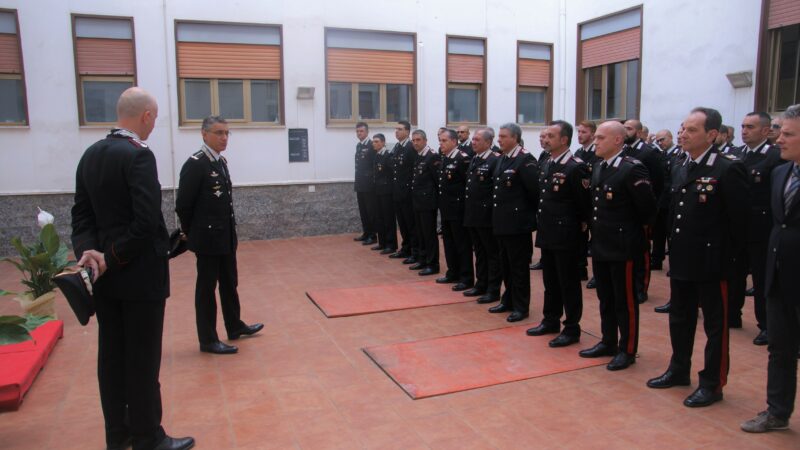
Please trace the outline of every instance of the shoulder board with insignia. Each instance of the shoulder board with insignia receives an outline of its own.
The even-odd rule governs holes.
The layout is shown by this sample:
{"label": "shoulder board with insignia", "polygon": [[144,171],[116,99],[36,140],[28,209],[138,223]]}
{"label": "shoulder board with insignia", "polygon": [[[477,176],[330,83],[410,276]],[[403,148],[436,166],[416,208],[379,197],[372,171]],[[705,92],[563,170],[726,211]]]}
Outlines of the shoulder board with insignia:
{"label": "shoulder board with insignia", "polygon": [[573,158],[576,162],[581,163],[585,163],[585,161],[579,157],[577,156],[573,156]]}
{"label": "shoulder board with insignia", "polygon": [[624,158],[623,159],[628,162],[635,164],[641,164],[643,163],[639,160],[633,157],[629,156],[624,156]]}
{"label": "shoulder board with insignia", "polygon": [[200,151],[198,151],[190,157],[195,160],[199,160],[203,155],[204,157],[204,153],[201,149]]}
{"label": "shoulder board with insignia", "polygon": [[770,144],[765,144],[760,152],[762,154],[766,154],[767,152],[770,148],[771,147]]}
{"label": "shoulder board with insignia", "polygon": [[731,160],[735,161],[739,159],[734,155],[732,154],[727,153],[729,154],[723,154],[723,156],[730,160]]}

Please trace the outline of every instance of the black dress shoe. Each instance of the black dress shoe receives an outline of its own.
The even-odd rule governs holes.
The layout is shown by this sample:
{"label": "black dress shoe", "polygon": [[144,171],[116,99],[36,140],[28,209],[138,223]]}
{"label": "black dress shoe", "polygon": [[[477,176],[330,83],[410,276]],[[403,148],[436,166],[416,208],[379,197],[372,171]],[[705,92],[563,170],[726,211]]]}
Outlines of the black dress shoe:
{"label": "black dress shoe", "polygon": [[474,287],[469,289],[468,289],[463,292],[463,295],[469,297],[475,297],[484,295],[487,292],[484,290],[478,289]]}
{"label": "black dress shoe", "polygon": [[768,334],[767,330],[761,330],[754,340],[753,339],[753,344],[759,346],[763,346],[768,344]]}
{"label": "black dress shoe", "polygon": [[380,245],[376,245],[376,246],[371,247],[371,250],[376,251],[380,251],[384,250],[384,247]]}
{"label": "black dress shoe", "polygon": [[394,259],[404,259],[409,257],[410,256],[402,252],[395,252],[390,255],[389,254],[389,258]]}
{"label": "black dress shoe", "polygon": [[580,342],[580,335],[574,335],[560,334],[555,338],[553,339],[547,344],[552,348],[564,347],[572,344]]}
{"label": "black dress shoe", "polygon": [[688,407],[705,407],[723,399],[723,395],[722,392],[716,393],[710,389],[703,387],[698,387],[693,393],[684,400],[684,405]]}
{"label": "black dress shoe", "polygon": [[753,287],[750,287],[752,288],[748,288],[745,292],[745,295],[749,297],[754,297],[755,293],[755,291]]}
{"label": "black dress shoe", "polygon": [[588,289],[595,289],[596,287],[596,282],[595,277],[593,277],[587,282],[586,287]]}
{"label": "black dress shoe", "polygon": [[434,281],[439,284],[445,284],[456,283],[458,280],[455,278],[453,278],[446,276],[435,279],[437,280]]}
{"label": "black dress shoe", "polygon": [[420,276],[425,276],[438,274],[441,270],[437,267],[425,267],[425,268],[421,270],[418,274]]}
{"label": "black dress shoe", "polygon": [[530,270],[542,270],[543,268],[541,261],[538,262],[533,264],[532,264],[529,266]]}
{"label": "black dress shoe", "polygon": [[218,354],[233,354],[238,352],[238,348],[235,346],[231,346],[218,341],[213,343],[207,344],[200,344],[200,351],[202,352]]}
{"label": "black dress shoe", "polygon": [[588,349],[582,350],[579,352],[579,356],[585,358],[593,358],[605,356],[613,356],[617,354],[617,350],[616,347],[612,347],[602,342],[600,342],[592,347]]}
{"label": "black dress shoe", "polygon": [[364,241],[367,237],[367,235],[365,234],[363,234],[357,237],[353,238],[354,241]]}
{"label": "black dress shoe", "polygon": [[420,270],[425,268],[426,266],[425,264],[418,262],[416,263],[415,263],[409,267],[409,270]]}
{"label": "black dress shoe", "polygon": [[648,294],[644,292],[640,292],[636,294],[636,299],[638,304],[642,304],[646,302],[648,299]]}
{"label": "black dress shoe", "polygon": [[471,285],[465,283],[460,282],[456,284],[451,288],[451,289],[456,292],[465,291],[471,288]]}
{"label": "black dress shoe", "polygon": [[672,303],[668,302],[663,305],[655,307],[654,310],[657,313],[669,313],[671,308],[671,304]]}
{"label": "black dress shoe", "polygon": [[177,438],[173,438],[169,436],[165,436],[163,440],[153,449],[156,450],[186,450],[190,449],[194,447],[195,443],[194,439],[191,437]]}
{"label": "black dress shoe", "polygon": [[547,334],[552,334],[559,333],[560,329],[560,326],[555,326],[547,324],[543,322],[538,325],[527,330],[525,335],[532,336],[539,336]]}
{"label": "black dress shoe", "polygon": [[679,375],[668,369],[665,373],[658,377],[650,379],[646,383],[649,388],[660,389],[670,388],[674,386],[686,386],[690,385],[690,379],[688,375]]}
{"label": "black dress shoe", "polygon": [[412,264],[416,264],[417,262],[416,258],[412,256],[409,256],[402,261],[402,263],[408,265]]}
{"label": "black dress shoe", "polygon": [[629,367],[630,365],[635,364],[635,356],[624,352],[618,352],[612,360],[607,366],[607,370],[612,371],[616,371],[625,369]]}
{"label": "black dress shoe", "polygon": [[382,255],[387,255],[394,254],[396,250],[397,249],[385,248],[379,252]]}
{"label": "black dress shoe", "polygon": [[477,299],[477,303],[480,304],[484,304],[493,303],[499,300],[499,295],[490,294],[486,294],[481,296]]}
{"label": "black dress shoe", "polygon": [[506,318],[507,322],[512,322],[510,323],[517,322],[523,320],[529,316],[527,315],[529,314],[516,311],[514,311]]}
{"label": "black dress shoe", "polygon": [[365,246],[375,244],[376,242],[376,241],[373,237],[369,236],[362,241],[361,244]]}
{"label": "black dress shoe", "polygon": [[234,331],[235,332],[228,333],[229,340],[235,340],[239,339],[243,335],[252,335],[262,330],[265,326],[261,323],[257,323],[250,325],[246,325],[239,329]]}
{"label": "black dress shoe", "polygon": [[511,311],[511,307],[501,303],[501,304],[492,307],[488,309],[488,312],[493,313],[501,313]]}

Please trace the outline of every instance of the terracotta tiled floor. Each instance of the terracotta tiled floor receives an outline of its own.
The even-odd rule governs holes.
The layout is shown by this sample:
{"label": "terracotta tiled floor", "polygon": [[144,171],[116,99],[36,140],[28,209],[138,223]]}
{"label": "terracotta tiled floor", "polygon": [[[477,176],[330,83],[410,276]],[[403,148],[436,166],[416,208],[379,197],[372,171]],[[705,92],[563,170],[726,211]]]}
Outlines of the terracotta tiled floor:
{"label": "terracotta tiled floor", "polygon": [[[692,410],[681,405],[691,387],[654,391],[645,387],[645,381],[665,370],[670,352],[666,315],[655,314],[651,309],[668,299],[668,284],[663,272],[654,272],[649,301],[642,308],[640,355],[637,364],[624,372],[611,373],[602,366],[416,401],[412,400],[360,351],[362,347],[503,327],[505,318],[485,313],[485,306],[469,303],[342,318],[328,319],[305,297],[305,290],[323,287],[341,287],[419,280],[414,272],[353,242],[350,235],[241,243],[239,248],[240,288],[244,321],[263,321],[267,327],[259,336],[239,341],[240,353],[235,356],[208,355],[198,352],[193,315],[194,259],[189,253],[172,262],[172,297],[168,300],[161,381],[164,406],[164,426],[173,436],[194,435],[200,449],[269,448],[483,449],[488,448],[741,448],[800,449],[800,419],[795,419],[790,431],[752,436],[739,431],[739,423],[765,408],[767,349],[750,344],[756,332],[750,299],[747,303],[744,328],[731,332],[732,366],[724,401],[707,408]],[[57,307],[66,327],[64,336],[18,411],[0,414],[0,449],[103,449],[103,427],[96,382],[96,322],[81,328],[62,300]],[[600,327],[595,291],[585,291],[583,328],[596,335]],[[532,324],[541,318],[542,291],[541,272],[532,272]],[[0,265],[0,287],[14,289],[18,275],[10,265]],[[695,356],[695,373],[702,364],[703,332],[699,328]],[[16,303],[1,301],[0,313],[17,313]]]}

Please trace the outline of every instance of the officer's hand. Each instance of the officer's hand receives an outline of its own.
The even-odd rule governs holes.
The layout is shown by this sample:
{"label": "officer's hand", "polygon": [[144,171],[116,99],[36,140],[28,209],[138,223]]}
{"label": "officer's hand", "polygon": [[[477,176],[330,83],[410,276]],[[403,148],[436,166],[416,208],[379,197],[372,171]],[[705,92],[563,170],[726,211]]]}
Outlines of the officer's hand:
{"label": "officer's hand", "polygon": [[81,267],[89,267],[92,271],[93,277],[92,282],[94,282],[105,272],[107,268],[104,257],[104,254],[95,250],[86,250],[83,254],[77,265]]}

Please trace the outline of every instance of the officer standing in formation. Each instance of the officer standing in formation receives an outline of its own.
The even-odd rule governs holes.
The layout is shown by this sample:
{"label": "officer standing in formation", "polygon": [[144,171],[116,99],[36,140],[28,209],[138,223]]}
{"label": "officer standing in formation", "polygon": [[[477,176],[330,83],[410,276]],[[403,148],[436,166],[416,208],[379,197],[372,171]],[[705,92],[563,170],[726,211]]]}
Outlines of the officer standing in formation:
{"label": "officer standing in formation", "polygon": [[458,149],[462,152],[466,154],[468,158],[472,158],[474,156],[475,152],[472,145],[470,137],[470,131],[469,127],[465,125],[460,125],[456,131],[458,140]]}
{"label": "officer standing in formation", "polygon": [[410,270],[419,270],[419,276],[433,275],[439,273],[439,244],[436,229],[436,219],[439,171],[441,160],[439,153],[433,151],[427,144],[427,138],[425,132],[421,130],[414,130],[411,140],[417,153],[414,163],[411,186],[411,193],[414,211],[416,237],[418,245],[416,263],[410,266]]}
{"label": "officer standing in formation", "polygon": [[376,227],[378,234],[378,245],[381,255],[391,255],[397,251],[397,232],[393,197],[392,152],[385,147],[385,136],[379,132],[372,139],[373,148],[376,153],[373,167],[376,202]]}
{"label": "officer standing in formation", "polygon": [[237,340],[243,335],[253,335],[263,328],[263,324],[246,325],[240,318],[240,304],[237,290],[238,278],[236,251],[238,244],[232,198],[232,184],[226,160],[221,154],[226,150],[230,133],[226,120],[219,116],[209,116],[203,120],[201,131],[203,142],[201,149],[191,156],[182,167],[180,174],[179,187],[176,199],[176,212],[180,221],[181,231],[188,241],[188,248],[197,255],[197,276],[195,296],[196,322],[201,352],[230,354],[238,352],[237,347],[222,343],[219,339],[216,329],[217,314],[215,293],[216,287],[219,282],[220,301],[226,330],[229,340]]}
{"label": "officer standing in formation", "polygon": [[413,203],[411,193],[411,185],[414,166],[417,154],[410,139],[410,123],[406,121],[399,121],[395,129],[395,135],[397,142],[392,150],[391,165],[393,178],[392,193],[395,214],[402,241],[398,252],[390,254],[388,258],[403,259],[403,264],[413,264],[417,263],[418,244],[416,235]]}
{"label": "officer standing in formation", "polygon": [[373,171],[375,155],[372,146],[372,142],[368,136],[369,128],[365,122],[358,122],[355,129],[358,140],[355,153],[355,173],[354,184],[362,227],[362,234],[353,240],[362,241],[362,245],[371,245],[377,242],[375,226],[374,227],[377,200],[374,185],[374,175]]}
{"label": "officer standing in formation", "polygon": [[[575,152],[575,156],[580,159],[586,164],[591,175],[592,166],[596,162],[598,158],[595,153],[594,135],[598,126],[593,121],[585,120],[578,124],[577,129],[578,142],[582,146]],[[581,280],[589,280],[587,284],[587,288],[594,288],[594,278],[589,279],[588,274],[588,260],[590,233],[588,229],[582,232],[579,252],[580,260],[579,264]],[[590,282],[593,286],[588,286]]]}

